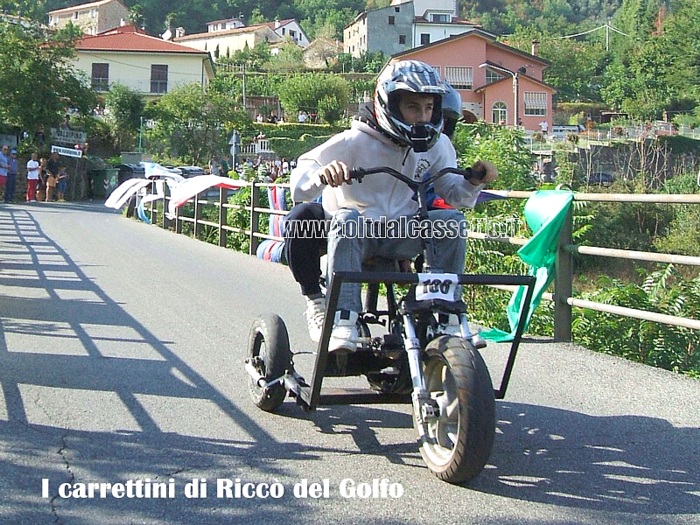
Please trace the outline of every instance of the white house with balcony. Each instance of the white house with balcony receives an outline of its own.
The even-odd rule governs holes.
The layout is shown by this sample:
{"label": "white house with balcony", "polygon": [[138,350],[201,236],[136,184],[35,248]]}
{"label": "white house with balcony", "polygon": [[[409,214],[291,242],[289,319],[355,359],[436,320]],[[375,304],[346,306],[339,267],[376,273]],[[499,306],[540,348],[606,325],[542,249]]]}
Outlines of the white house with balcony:
{"label": "white house with balcony", "polygon": [[241,18],[230,18],[232,19],[227,19],[208,22],[207,25],[207,32],[211,33],[219,31],[223,31],[233,29],[237,29],[245,26],[245,25]]}
{"label": "white house with balcony", "polygon": [[304,48],[310,44],[308,38],[295,19],[290,19],[247,26],[243,25],[240,19],[212,21],[207,26],[207,32],[187,34],[180,28],[176,31],[176,36],[172,41],[212,53],[214,59],[230,56],[236,51],[242,50],[247,47],[251,49],[263,42],[270,44],[273,49],[280,44],[286,41],[292,42]]}
{"label": "white house with balcony", "polygon": [[129,9],[119,0],[101,0],[95,2],[87,3],[48,12],[49,20],[48,26],[53,29],[62,29],[70,23],[80,28],[86,35],[94,35],[129,22]]}
{"label": "white house with balcony", "polygon": [[107,92],[112,84],[120,84],[140,93],[147,99],[157,97],[179,86],[195,83],[205,87],[214,76],[213,64],[209,53],[151,36],[133,26],[120,26],[100,34],[85,36],[79,40],[76,46],[75,67],[85,73],[95,91]]}
{"label": "white house with balcony", "polygon": [[458,12],[456,0],[393,0],[389,6],[366,11],[358,15],[352,23],[344,29],[343,50],[356,58],[367,52],[381,52],[388,56],[460,34],[481,26],[457,17]]}

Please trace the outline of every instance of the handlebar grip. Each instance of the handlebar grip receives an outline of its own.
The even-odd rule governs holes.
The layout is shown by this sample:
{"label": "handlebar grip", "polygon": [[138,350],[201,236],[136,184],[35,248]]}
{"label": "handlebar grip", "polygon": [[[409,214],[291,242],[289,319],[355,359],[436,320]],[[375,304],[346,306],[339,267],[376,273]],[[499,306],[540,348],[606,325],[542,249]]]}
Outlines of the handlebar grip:
{"label": "handlebar grip", "polygon": [[363,168],[355,167],[357,168],[351,168],[350,171],[350,178],[354,180],[357,179],[357,180],[361,180],[364,175],[366,175],[367,170]]}
{"label": "handlebar grip", "polygon": [[465,170],[469,173],[463,177],[467,180],[474,178],[480,181],[484,179],[487,173],[486,167],[480,162],[476,162],[475,167],[470,167]]}
{"label": "handlebar grip", "polygon": [[[363,168],[351,168],[349,173],[350,179],[355,180],[361,181],[363,177],[367,174],[367,170]],[[325,176],[321,175],[319,177],[322,184],[327,186],[328,182]]]}

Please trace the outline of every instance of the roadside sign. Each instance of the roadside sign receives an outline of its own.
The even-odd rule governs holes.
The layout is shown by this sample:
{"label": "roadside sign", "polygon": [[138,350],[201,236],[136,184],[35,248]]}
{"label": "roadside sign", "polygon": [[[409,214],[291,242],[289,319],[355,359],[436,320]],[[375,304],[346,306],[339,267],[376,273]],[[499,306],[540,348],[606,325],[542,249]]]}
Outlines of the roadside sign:
{"label": "roadside sign", "polygon": [[68,148],[52,145],[51,148],[51,153],[56,152],[60,154],[58,155],[78,158],[80,158],[84,155],[81,149]]}
{"label": "roadside sign", "polygon": [[71,145],[84,143],[87,139],[87,134],[86,132],[63,129],[51,128],[51,133],[52,141],[59,144],[69,144]]}

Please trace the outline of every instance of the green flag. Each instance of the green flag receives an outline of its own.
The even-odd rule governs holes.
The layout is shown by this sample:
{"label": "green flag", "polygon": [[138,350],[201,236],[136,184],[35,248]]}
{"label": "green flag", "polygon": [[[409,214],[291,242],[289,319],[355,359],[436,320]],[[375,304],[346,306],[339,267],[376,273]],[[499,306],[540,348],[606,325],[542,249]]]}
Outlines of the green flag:
{"label": "green flag", "polygon": [[[557,190],[544,190],[535,192],[527,201],[524,210],[524,214],[527,225],[534,234],[517,252],[520,257],[529,267],[528,274],[535,277],[535,285],[531,302],[528,308],[525,329],[529,324],[530,318],[538,305],[544,292],[554,278],[554,273],[560,232],[574,196],[571,191]],[[513,294],[507,307],[507,314],[511,330],[510,334],[494,328],[480,334],[486,339],[499,342],[512,340],[515,334],[525,298],[526,292],[526,286],[520,286]]]}

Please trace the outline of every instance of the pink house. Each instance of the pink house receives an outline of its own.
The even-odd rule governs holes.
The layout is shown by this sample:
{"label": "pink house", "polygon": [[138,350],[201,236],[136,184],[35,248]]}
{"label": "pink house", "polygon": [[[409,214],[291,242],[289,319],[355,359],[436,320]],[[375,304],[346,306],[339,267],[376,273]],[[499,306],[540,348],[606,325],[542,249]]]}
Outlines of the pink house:
{"label": "pink house", "polygon": [[494,35],[479,29],[473,30],[391,56],[390,63],[407,59],[421,60],[433,66],[462,96],[464,118],[468,122],[483,120],[490,123],[521,126],[527,130],[551,130],[554,88],[543,82],[543,71],[550,64],[537,56],[537,41],[533,42],[532,53],[527,53],[498,42]]}

